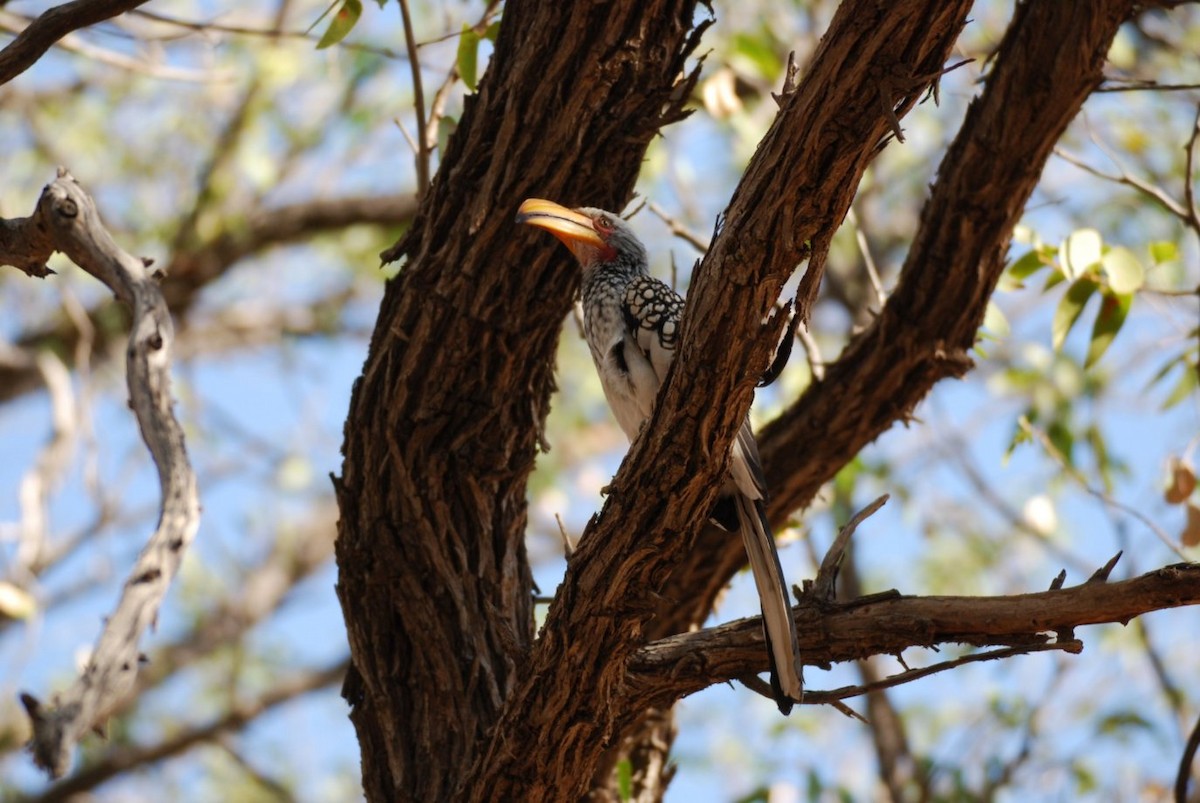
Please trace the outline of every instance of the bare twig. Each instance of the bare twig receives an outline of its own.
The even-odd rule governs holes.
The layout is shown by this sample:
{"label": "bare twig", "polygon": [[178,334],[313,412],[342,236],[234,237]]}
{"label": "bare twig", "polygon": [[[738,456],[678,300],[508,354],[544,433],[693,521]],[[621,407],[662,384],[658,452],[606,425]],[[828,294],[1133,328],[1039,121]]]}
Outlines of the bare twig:
{"label": "bare twig", "polygon": [[44,705],[29,693],[21,697],[33,723],[32,751],[36,762],[56,778],[68,768],[72,749],[85,732],[102,724],[107,712],[133,688],[137,674],[140,636],[154,623],[160,604],[199,525],[199,505],[195,476],[186,455],[182,430],[173,413],[170,391],[170,363],[173,329],[163,296],[143,262],[122,250],[104,228],[94,201],[65,169],[59,168],[57,179],[45,188],[34,214],[6,231],[14,239],[24,239],[26,245],[11,255],[0,248],[0,265],[30,260],[43,263],[52,251],[60,251],[105,284],[131,311],[133,319],[127,353],[127,378],[131,405],[159,473],[162,511],[157,526],[127,580],[117,607],[107,621],[90,659],[76,683]]}
{"label": "bare twig", "polygon": [[708,241],[682,223],[656,203],[648,202],[648,209],[667,225],[672,234],[686,242],[702,255],[708,251]]}
{"label": "bare twig", "polygon": [[1184,198],[1188,222],[1195,233],[1200,237],[1200,210],[1197,206],[1194,189],[1195,161],[1198,140],[1200,140],[1200,105],[1198,105],[1189,140],[1185,147],[1186,159],[1184,174]]}
{"label": "bare twig", "polygon": [[110,18],[143,4],[147,0],[75,0],[62,5],[51,8],[37,18],[0,52],[0,85],[6,83],[29,68],[57,42],[71,32]]}
{"label": "bare twig", "polygon": [[822,561],[812,587],[813,596],[819,600],[832,600],[838,571],[850,539],[859,524],[879,510],[889,499],[889,494],[883,494],[857,513],[842,527]]}
{"label": "bare twig", "polygon": [[[238,74],[231,69],[213,70],[185,68],[134,57],[90,43],[83,37],[70,32],[55,43],[57,47],[95,61],[134,73],[164,80],[198,83],[231,82]],[[6,12],[0,11],[0,28],[19,35],[33,23],[28,18]]]}
{"label": "bare twig", "polygon": [[[273,39],[298,39],[318,42],[321,36],[311,31],[285,30],[225,24],[214,21],[199,21],[187,20],[150,11],[138,9],[133,14],[155,22],[201,33],[215,32]],[[341,49],[369,53],[391,59],[401,59],[405,57],[388,48],[343,40],[332,46]],[[461,32],[454,32],[456,37]]]}
{"label": "bare twig", "polygon": [[1113,175],[1094,168],[1079,157],[1060,147],[1056,147],[1053,154],[1095,177],[1133,188],[1158,204],[1166,210],[1186,223],[1190,220],[1186,209],[1176,200],[1166,193],[1163,189],[1129,173],[1119,163],[1120,175]]}
{"label": "bare twig", "polygon": [[1005,648],[967,655],[956,659],[940,662],[927,667],[912,669],[884,678],[874,683],[846,686],[827,691],[805,691],[804,704],[819,705],[863,695],[875,691],[891,688],[968,664],[987,661],[1002,660],[1017,656],[1048,651],[1062,651],[1077,653],[1083,651],[1082,641],[1053,641]]}
{"label": "bare twig", "polygon": [[49,496],[60,481],[67,468],[78,437],[75,398],[68,371],[59,358],[50,351],[37,354],[36,362],[49,390],[52,410],[52,435],[38,455],[34,465],[21,480],[19,495],[21,511],[20,537],[15,566],[18,582],[30,581],[35,575],[33,568],[40,562],[45,548],[47,531],[47,509]]}
{"label": "bare twig", "polygon": [[[224,228],[216,237],[200,243],[186,243],[183,251],[176,251],[164,270],[172,280],[162,288],[170,309],[177,319],[191,308],[201,290],[218,279],[241,260],[270,247],[337,230],[353,224],[398,225],[412,218],[416,210],[416,199],[411,193],[386,196],[368,196],[304,200],[285,206],[257,209],[247,214],[240,226]],[[30,360],[5,361],[0,354],[0,402],[40,387],[42,379]],[[21,336],[17,341],[23,348],[36,349],[50,342],[73,351],[78,344],[80,334],[76,327],[53,325]],[[8,228],[18,223],[0,218],[0,253],[13,253],[6,245]],[[96,352],[106,353],[111,337],[101,328],[95,332]],[[107,307],[100,305],[89,309],[87,314],[92,321],[105,319]],[[33,275],[44,275],[44,265],[35,265]],[[224,332],[219,340],[228,342],[228,332]]]}
{"label": "bare twig", "polygon": [[426,136],[426,117],[420,63],[407,0],[399,0],[413,83],[415,113],[417,118],[418,144],[418,151],[416,155],[417,193],[418,199],[422,198],[428,186],[430,178],[430,151]]}
{"label": "bare twig", "polygon": [[808,329],[808,324],[795,327],[795,334],[805,348],[807,364],[815,381],[822,381],[825,375],[825,364],[818,344]]}
{"label": "bare twig", "polygon": [[196,746],[214,741],[225,735],[240,730],[265,712],[305,694],[336,684],[344,677],[349,665],[349,659],[343,659],[328,667],[308,672],[276,683],[258,698],[247,702],[236,702],[220,717],[207,724],[188,728],[157,744],[129,747],[116,750],[103,759],[74,773],[71,778],[52,787],[33,803],[63,803],[133,768],[153,764],[183,753]]}
{"label": "bare twig", "polygon": [[[1187,84],[1160,84],[1152,80],[1140,80],[1105,78],[1105,82],[1110,85],[1102,86],[1094,91],[1101,93],[1125,92],[1138,91],[1187,91],[1200,89],[1200,84],[1191,83]],[[1113,85],[1111,82],[1126,81],[1130,82]]]}
{"label": "bare twig", "polygon": [[861,253],[869,280],[876,297],[876,301],[880,310],[887,301],[887,297],[883,287],[881,278],[871,251],[864,231],[852,205],[846,217],[854,229],[857,244]]}
{"label": "bare twig", "polygon": [[[1151,610],[1200,604],[1200,565],[1185,563],[1165,567],[1129,580],[1104,583],[1085,583],[1064,589],[997,597],[938,596],[918,597],[877,595],[834,605],[814,599],[802,600],[797,620],[801,652],[811,666],[854,660],[877,654],[898,654],[914,645],[927,648],[950,642],[988,647],[1003,646],[1012,650],[968,657],[949,664],[906,672],[888,679],[880,686],[859,686],[825,692],[805,692],[805,703],[820,703],[854,696],[874,688],[885,688],[972,661],[997,659],[1044,649],[1078,652],[1083,645],[1073,638],[1056,638],[1048,634],[1068,633],[1081,626],[1112,622],[1124,623]],[[757,616],[694,632],[678,634],[648,643],[631,656],[629,670],[639,696],[635,703],[657,704],[764,669],[761,622]],[[809,606],[821,606],[820,625],[805,626],[815,617]]]}
{"label": "bare twig", "polygon": [[1200,746],[1200,719],[1198,719],[1188,739],[1179,764],[1174,789],[1174,798],[1177,803],[1188,803],[1187,793],[1192,766],[1197,750]]}
{"label": "bare twig", "polygon": [[1179,547],[1165,531],[1139,510],[1116,499],[1102,489],[1093,487],[1077,468],[1070,464],[1042,429],[1033,425],[1026,417],[1022,416],[1018,421],[1018,425],[1028,434],[1034,437],[1067,474],[1088,493],[1107,505],[1131,516],[1146,526],[1168,549],[1182,560],[1188,560]]}

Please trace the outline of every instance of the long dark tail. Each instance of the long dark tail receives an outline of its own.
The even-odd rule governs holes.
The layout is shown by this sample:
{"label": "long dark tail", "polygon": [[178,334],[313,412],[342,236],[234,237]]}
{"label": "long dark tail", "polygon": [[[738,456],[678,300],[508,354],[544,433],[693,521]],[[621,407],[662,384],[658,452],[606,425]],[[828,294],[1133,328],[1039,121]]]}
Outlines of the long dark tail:
{"label": "long dark tail", "polygon": [[735,493],[734,497],[739,525],[760,599],[771,670],[770,677],[772,693],[782,714],[789,714],[795,702],[801,701],[803,684],[797,636],[790,608],[787,586],[762,500],[752,499],[742,493]]}

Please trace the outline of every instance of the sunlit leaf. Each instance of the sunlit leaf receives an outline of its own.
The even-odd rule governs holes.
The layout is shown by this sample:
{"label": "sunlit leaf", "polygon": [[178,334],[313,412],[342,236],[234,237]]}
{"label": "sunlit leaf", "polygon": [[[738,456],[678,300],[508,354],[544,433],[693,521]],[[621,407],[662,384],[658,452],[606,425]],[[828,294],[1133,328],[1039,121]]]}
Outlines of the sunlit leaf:
{"label": "sunlit leaf", "polygon": [[1179,260],[1179,252],[1177,244],[1173,241],[1157,241],[1149,243],[1149,249],[1152,261],[1157,264],[1164,262]]}
{"label": "sunlit leaf", "polygon": [[361,0],[342,0],[326,31],[317,44],[317,49],[327,48],[342,41],[354,27],[361,15],[362,11]]}
{"label": "sunlit leaf", "polygon": [[1034,249],[1026,253],[1009,267],[1007,271],[1015,280],[1022,280],[1027,278],[1038,271],[1048,266],[1048,264],[1042,257],[1038,250]]}
{"label": "sunlit leaf", "polygon": [[1132,294],[1116,294],[1106,290],[1102,294],[1102,303],[1094,324],[1088,352],[1085,362],[1085,368],[1094,365],[1109,347],[1125,321],[1133,298]]}
{"label": "sunlit leaf", "polygon": [[1099,286],[1095,281],[1085,278],[1076,280],[1068,289],[1061,300],[1055,312],[1052,324],[1052,342],[1055,350],[1061,349],[1071,329],[1077,321],[1087,302]]}
{"label": "sunlit leaf", "polygon": [[23,589],[8,582],[0,582],[0,619],[27,619],[37,611],[37,604],[33,596]]}
{"label": "sunlit leaf", "polygon": [[1074,452],[1075,438],[1074,434],[1066,423],[1060,419],[1056,419],[1049,424],[1046,429],[1046,435],[1054,447],[1062,457],[1068,466],[1075,467]]}
{"label": "sunlit leaf", "polygon": [[1135,292],[1142,287],[1145,277],[1144,269],[1134,254],[1130,249],[1118,246],[1111,249],[1102,258],[1101,263],[1108,278],[1109,287],[1117,294],[1127,294]]}
{"label": "sunlit leaf", "polygon": [[989,301],[985,311],[985,315],[982,327],[990,336],[997,338],[1003,338],[1008,336],[1012,330],[1006,317],[999,307],[993,301]]}
{"label": "sunlit leaf", "polygon": [[480,37],[473,28],[464,24],[459,41],[457,53],[457,65],[459,73],[468,90],[475,91],[477,83],[477,70],[478,48]]}
{"label": "sunlit leaf", "polygon": [[1013,430],[1012,436],[1002,458],[1002,464],[1006,465],[1011,458],[1017,446],[1031,441],[1032,437],[1028,425],[1036,414],[1032,408],[1027,408],[1018,418]]}
{"label": "sunlit leaf", "polygon": [[1055,269],[1047,276],[1047,280],[1043,286],[1043,293],[1051,289],[1061,282],[1065,281],[1067,277],[1061,269]]}
{"label": "sunlit leaf", "polygon": [[1090,268],[1100,262],[1102,254],[1102,242],[1099,232],[1093,229],[1081,229],[1072,233],[1061,245],[1059,254],[1061,265],[1068,278],[1074,279],[1080,277]]}

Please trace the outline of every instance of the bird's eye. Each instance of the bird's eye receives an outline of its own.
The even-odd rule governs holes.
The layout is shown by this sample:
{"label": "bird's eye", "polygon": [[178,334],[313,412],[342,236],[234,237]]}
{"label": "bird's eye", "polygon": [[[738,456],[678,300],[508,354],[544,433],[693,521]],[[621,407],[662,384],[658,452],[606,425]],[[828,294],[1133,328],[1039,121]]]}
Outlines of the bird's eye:
{"label": "bird's eye", "polygon": [[611,233],[613,230],[613,225],[610,219],[606,216],[600,216],[595,221],[596,228],[601,233]]}

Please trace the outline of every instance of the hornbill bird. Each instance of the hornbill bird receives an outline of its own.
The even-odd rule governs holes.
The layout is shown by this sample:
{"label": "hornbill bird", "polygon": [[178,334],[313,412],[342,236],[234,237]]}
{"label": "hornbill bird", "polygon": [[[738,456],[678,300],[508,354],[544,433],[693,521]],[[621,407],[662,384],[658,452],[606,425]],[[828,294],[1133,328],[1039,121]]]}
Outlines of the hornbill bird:
{"label": "hornbill bird", "polygon": [[[619,424],[631,442],[650,416],[673,356],[685,301],[665,283],[649,276],[646,250],[627,223],[618,216],[595,208],[569,209],[548,200],[528,199],[520,206],[516,221],[548,230],[570,249],[581,266],[584,333],[606,397]],[[741,532],[760,599],[771,671],[771,692],[781,712],[787,714],[802,696],[802,672],[785,579],[765,510],[765,480],[758,451],[747,416],[733,444],[730,474],[722,489],[722,498],[713,514],[714,522],[728,530],[736,526]]]}

